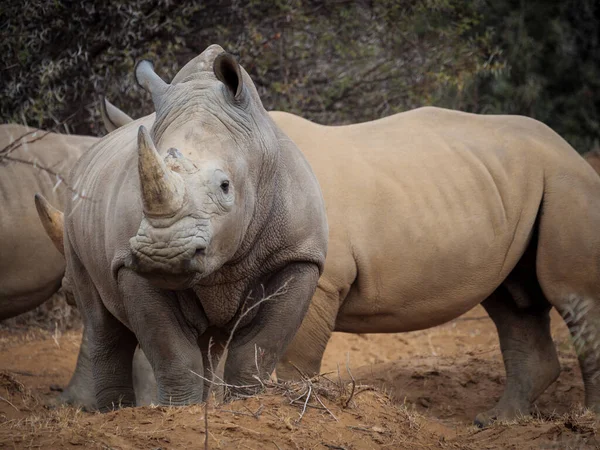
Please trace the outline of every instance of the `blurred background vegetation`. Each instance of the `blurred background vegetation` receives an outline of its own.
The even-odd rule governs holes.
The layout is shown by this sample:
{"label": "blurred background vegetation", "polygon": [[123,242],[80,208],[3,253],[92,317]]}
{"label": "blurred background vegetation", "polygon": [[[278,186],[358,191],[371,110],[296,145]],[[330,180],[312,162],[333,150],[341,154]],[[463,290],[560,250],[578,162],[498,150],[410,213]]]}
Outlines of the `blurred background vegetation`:
{"label": "blurred background vegetation", "polygon": [[157,72],[167,81],[190,59],[215,42],[238,57],[256,83],[266,108],[289,111],[324,124],[339,124],[369,120],[424,105],[435,105],[472,112],[524,114],[545,122],[581,152],[589,150],[600,135],[600,2],[596,0],[420,0],[325,1],[277,0],[223,1],[159,0],[107,1],[99,0],[4,0],[0,6],[0,55],[0,115],[3,122],[18,122],[48,129],[83,134],[103,135],[98,103],[101,93],[135,118],[153,111],[148,96],[134,84],[132,70],[139,58],[153,59]]}

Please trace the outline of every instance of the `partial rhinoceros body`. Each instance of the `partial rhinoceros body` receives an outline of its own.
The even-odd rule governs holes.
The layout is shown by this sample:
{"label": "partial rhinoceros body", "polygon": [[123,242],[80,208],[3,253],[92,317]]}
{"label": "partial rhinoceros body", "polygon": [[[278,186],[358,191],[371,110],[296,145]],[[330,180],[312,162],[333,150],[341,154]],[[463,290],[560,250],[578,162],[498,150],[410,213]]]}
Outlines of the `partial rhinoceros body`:
{"label": "partial rhinoceros body", "polygon": [[99,140],[95,137],[58,134],[14,124],[0,125],[0,149],[6,148],[12,143],[14,150],[10,151],[9,158],[0,163],[0,321],[31,310],[46,300],[59,289],[65,266],[63,257],[47,236],[39,220],[33,200],[34,193],[41,193],[54,205],[63,211],[66,191],[65,185],[56,177],[41,168],[47,168],[65,178],[83,152]]}
{"label": "partial rhinoceros body", "polygon": [[[89,199],[68,198],[65,213],[65,255],[67,263],[66,275],[84,319],[98,407],[102,409],[134,403],[131,372],[133,352],[138,341],[148,358],[158,382],[158,403],[175,405],[202,401],[206,393],[201,377],[209,366],[206,353],[209,336],[215,339],[214,355],[237,323],[237,329],[230,343],[224,375],[226,382],[247,392],[259,385],[255,378],[269,375],[303,319],[324,263],[327,244],[327,224],[322,197],[314,174],[300,151],[274,123],[263,108],[251,80],[231,56],[223,55],[210,64],[214,72],[203,72],[169,86],[156,75],[148,63],[139,64],[136,71],[137,81],[152,94],[158,114],[132,123],[109,134],[81,158],[71,174],[71,182],[85,190]],[[242,311],[264,298],[271,298],[246,314]]]}
{"label": "partial rhinoceros body", "polygon": [[586,405],[596,410],[600,409],[600,339],[600,178],[566,142],[546,126],[534,120],[517,116],[482,116],[428,107],[361,124],[335,127],[318,125],[288,113],[270,112],[274,120],[303,151],[318,177],[325,199],[330,229],[326,266],[304,322],[277,370],[279,378],[295,378],[298,372],[290,363],[311,376],[319,371],[322,355],[332,331],[367,333],[412,331],[439,325],[461,315],[481,302],[497,325],[508,377],[506,391],[496,408],[477,417],[478,422],[485,425],[496,417],[509,418],[526,411],[532,403],[559,374],[559,366],[549,329],[549,310],[553,305],[564,317],[575,337],[585,328],[580,359],[586,385]]}

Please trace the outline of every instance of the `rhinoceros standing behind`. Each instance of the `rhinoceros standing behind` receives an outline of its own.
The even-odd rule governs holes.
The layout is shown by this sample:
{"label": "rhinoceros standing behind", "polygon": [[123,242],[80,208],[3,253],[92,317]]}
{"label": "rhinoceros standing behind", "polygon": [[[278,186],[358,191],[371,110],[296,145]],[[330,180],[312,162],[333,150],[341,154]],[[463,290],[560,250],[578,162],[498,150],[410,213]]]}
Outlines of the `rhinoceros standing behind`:
{"label": "rhinoceros standing behind", "polygon": [[529,410],[531,403],[559,376],[560,366],[550,332],[549,311],[553,305],[565,319],[577,342],[586,392],[586,406],[600,412],[600,194],[600,178],[566,142],[546,126],[530,118],[515,116],[483,116],[428,107],[357,125],[333,127],[318,125],[290,114],[272,111],[272,118],[304,152],[322,185],[331,230],[326,267],[308,313],[277,372],[280,377],[295,377],[291,362],[309,374],[318,372],[323,352],[332,331],[359,333],[412,331],[439,325],[462,314],[481,302],[497,327],[507,375],[506,389],[496,407],[477,416],[476,422],[484,425],[497,418],[510,419]]}
{"label": "rhinoceros standing behind", "polygon": [[[137,81],[151,93],[158,113],[150,131],[138,121],[115,131],[100,141],[91,152],[82,157],[71,174],[71,180],[87,193],[89,201],[68,199],[65,212],[64,242],[67,265],[65,277],[69,280],[86,327],[97,405],[101,409],[135,403],[131,375],[133,352],[138,341],[152,366],[158,387],[158,403],[175,405],[202,401],[205,393],[200,375],[207,366],[207,341],[210,336],[221,342],[239,325],[230,343],[224,371],[225,382],[246,391],[257,385],[256,376],[269,376],[304,317],[324,263],[327,244],[327,225],[323,199],[316,179],[301,152],[274,123],[263,108],[253,83],[231,56],[223,54],[214,59],[213,72],[200,72],[177,84],[166,85],[145,61],[136,68]],[[276,297],[248,310],[262,298]]]}
{"label": "rhinoceros standing behind", "polygon": [[[326,202],[330,231],[327,261],[307,315],[276,371],[280,378],[295,378],[298,373],[291,363],[310,376],[319,371],[323,351],[332,332],[400,332],[425,328],[446,322],[481,303],[497,325],[507,373],[506,390],[496,407],[476,418],[482,426],[497,418],[508,419],[527,412],[532,402],[558,377],[559,364],[549,330],[549,310],[554,305],[569,324],[577,343],[586,390],[586,404],[597,411],[600,405],[598,340],[600,285],[600,179],[568,144],[543,124],[528,118],[512,116],[480,116],[434,108],[422,108],[368,123],[337,127],[321,126],[287,113],[270,112],[272,119],[301,148],[319,179]],[[187,64],[180,74],[208,69],[204,54]]]}
{"label": "rhinoceros standing behind", "polygon": [[60,179],[41,168],[47,168],[65,178],[80,156],[99,139],[94,137],[58,134],[14,124],[2,124],[0,128],[0,149],[10,150],[10,160],[6,159],[0,163],[0,321],[28,311],[40,305],[60,288],[65,268],[65,260],[46,235],[39,220],[32,198],[36,192],[41,193],[60,209],[64,209],[66,189]]}

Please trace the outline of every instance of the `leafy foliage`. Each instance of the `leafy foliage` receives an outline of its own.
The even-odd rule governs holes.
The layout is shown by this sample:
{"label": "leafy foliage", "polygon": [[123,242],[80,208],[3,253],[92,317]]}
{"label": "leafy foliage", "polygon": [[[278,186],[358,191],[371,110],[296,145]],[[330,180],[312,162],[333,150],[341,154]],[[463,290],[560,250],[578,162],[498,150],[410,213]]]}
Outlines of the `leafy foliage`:
{"label": "leafy foliage", "polygon": [[521,1],[513,0],[495,0],[486,2],[480,6],[484,19],[478,26],[471,28],[470,33],[480,34],[488,30],[493,30],[492,42],[501,47],[509,69],[500,73],[494,78],[480,79],[477,87],[470,92],[471,97],[460,106],[475,112],[521,114],[533,117],[547,124],[581,152],[589,151],[600,134],[600,3],[596,0],[576,0],[558,1],[536,0]]}
{"label": "leafy foliage", "polygon": [[148,96],[134,84],[132,73],[136,60],[149,57],[162,77],[169,81],[181,66],[212,43],[218,43],[238,57],[256,83],[266,108],[290,111],[321,123],[338,124],[363,121],[428,104],[484,113],[517,113],[533,116],[549,124],[583,152],[598,135],[598,7],[593,0],[559,2],[502,0],[497,1],[433,0],[375,0],[349,1],[285,0],[213,1],[134,0],[130,1],[8,0],[0,8],[3,38],[0,47],[3,55],[0,112],[4,121],[23,122],[46,129],[64,122],[70,131],[87,134],[102,134],[97,97],[103,93],[134,117],[152,112]]}
{"label": "leafy foliage", "polygon": [[77,132],[100,134],[97,100],[98,93],[105,93],[134,117],[150,111],[146,96],[133,83],[132,72],[135,61],[143,57],[150,58],[164,78],[170,79],[182,65],[211,43],[217,43],[238,56],[257,84],[266,107],[291,111],[324,123],[341,123],[367,120],[421,105],[434,103],[448,85],[460,89],[477,73],[486,70],[487,42],[463,37],[477,18],[466,17],[447,0],[401,2],[382,0],[372,2],[276,1],[253,0],[249,2],[142,0],[112,3],[101,1],[33,0],[25,3],[12,1],[1,11],[5,38],[1,44],[4,57],[1,112],[6,119],[46,127],[65,121]]}

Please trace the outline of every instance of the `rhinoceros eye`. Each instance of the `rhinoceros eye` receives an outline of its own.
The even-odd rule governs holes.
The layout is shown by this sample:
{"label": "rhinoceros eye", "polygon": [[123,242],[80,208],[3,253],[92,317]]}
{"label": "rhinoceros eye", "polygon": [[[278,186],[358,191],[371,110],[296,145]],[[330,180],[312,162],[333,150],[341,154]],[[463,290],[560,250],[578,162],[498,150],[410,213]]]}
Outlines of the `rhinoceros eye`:
{"label": "rhinoceros eye", "polygon": [[229,184],[230,184],[228,180],[226,180],[221,183],[220,187],[223,192],[223,193],[228,194],[229,190]]}

